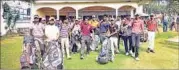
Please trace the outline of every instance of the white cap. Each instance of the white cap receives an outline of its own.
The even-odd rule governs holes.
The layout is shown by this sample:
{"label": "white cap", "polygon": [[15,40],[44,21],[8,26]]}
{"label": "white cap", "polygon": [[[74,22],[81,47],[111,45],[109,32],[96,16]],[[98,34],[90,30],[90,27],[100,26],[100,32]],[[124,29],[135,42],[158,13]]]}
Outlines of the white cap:
{"label": "white cap", "polygon": [[53,20],[51,19],[55,20],[55,18],[54,17],[50,17],[49,20]]}

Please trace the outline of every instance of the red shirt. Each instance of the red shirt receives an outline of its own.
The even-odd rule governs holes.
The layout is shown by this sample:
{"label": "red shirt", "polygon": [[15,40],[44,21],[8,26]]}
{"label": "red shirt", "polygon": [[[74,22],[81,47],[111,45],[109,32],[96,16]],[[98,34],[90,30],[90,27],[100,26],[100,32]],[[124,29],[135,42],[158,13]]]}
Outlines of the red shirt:
{"label": "red shirt", "polygon": [[149,20],[148,19],[147,24],[148,31],[156,31],[157,23],[155,20]]}
{"label": "red shirt", "polygon": [[92,26],[91,25],[87,23],[86,25],[85,22],[82,22],[81,25],[81,31],[83,36],[90,36],[90,32],[92,28]]}
{"label": "red shirt", "polygon": [[144,31],[144,21],[139,19],[138,20],[134,20],[132,23],[132,33],[140,34],[142,31],[143,29]]}

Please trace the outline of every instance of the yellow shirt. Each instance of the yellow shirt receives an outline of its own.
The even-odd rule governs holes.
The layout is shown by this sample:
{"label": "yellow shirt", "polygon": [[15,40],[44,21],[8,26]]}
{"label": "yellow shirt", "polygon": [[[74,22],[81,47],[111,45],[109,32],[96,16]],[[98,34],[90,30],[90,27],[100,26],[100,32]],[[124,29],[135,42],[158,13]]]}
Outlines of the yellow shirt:
{"label": "yellow shirt", "polygon": [[92,27],[97,27],[97,26],[99,22],[95,20],[96,21],[90,20],[89,23]]}

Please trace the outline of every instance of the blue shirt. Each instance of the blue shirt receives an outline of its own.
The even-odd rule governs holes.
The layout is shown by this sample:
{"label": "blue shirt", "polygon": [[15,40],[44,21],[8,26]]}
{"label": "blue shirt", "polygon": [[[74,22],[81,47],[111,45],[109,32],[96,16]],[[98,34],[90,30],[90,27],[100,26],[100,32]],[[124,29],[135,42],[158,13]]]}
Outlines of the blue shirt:
{"label": "blue shirt", "polygon": [[100,28],[100,33],[106,33],[110,26],[110,23],[108,22],[102,22],[100,25],[99,30]]}

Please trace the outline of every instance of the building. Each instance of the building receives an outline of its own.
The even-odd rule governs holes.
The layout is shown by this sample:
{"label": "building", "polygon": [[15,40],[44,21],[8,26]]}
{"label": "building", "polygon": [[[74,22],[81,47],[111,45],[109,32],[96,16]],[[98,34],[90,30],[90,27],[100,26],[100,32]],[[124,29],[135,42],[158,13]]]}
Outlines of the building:
{"label": "building", "polygon": [[129,16],[134,17],[134,14],[137,13],[143,13],[143,6],[137,3],[143,0],[50,0],[52,1],[46,0],[36,0],[35,4],[33,4],[32,9],[32,16],[36,14],[40,16],[41,17],[46,17],[47,19],[51,16],[56,18],[57,19],[62,19],[66,17],[73,17],[77,19],[79,17],[84,17],[86,16],[91,17],[91,15],[95,15],[99,17],[100,19],[101,15],[107,14],[113,17],[115,17],[125,15],[131,15]]}
{"label": "building", "polygon": [[[35,3],[34,3],[30,5],[27,3],[16,0],[12,1],[5,1],[1,2],[1,5],[5,3],[6,2],[13,7],[13,6],[17,6],[21,13],[21,20],[18,21],[15,27],[18,28],[22,28],[29,27],[33,20],[33,16],[35,15],[39,15],[40,17],[44,17],[48,20],[49,17],[56,17],[54,18],[63,20],[66,17],[76,18],[77,19],[80,17],[91,17],[91,15],[96,15],[99,19],[103,16],[101,15],[107,14],[114,18],[118,16],[129,15],[132,17],[134,17],[134,14],[139,13],[143,13],[143,6],[138,4],[140,3],[138,2],[145,1],[147,0],[35,0]],[[7,30],[5,29],[6,23],[5,19],[2,18],[2,14],[4,14],[1,12],[1,32],[1,36],[5,34],[6,34]],[[31,11],[29,16],[29,14],[27,14],[27,11],[30,7]],[[3,8],[0,10],[3,11]],[[27,18],[29,19],[24,19]],[[19,4],[20,2],[20,6]],[[20,8],[22,9],[19,9]]]}
{"label": "building", "polygon": [[17,0],[5,0],[1,1],[1,12],[0,16],[1,14],[0,20],[1,18],[1,29],[0,36],[1,36],[5,35],[8,30],[7,28],[6,30],[7,22],[7,18],[3,17],[3,13],[5,12],[3,6],[5,3],[10,6],[10,9],[11,13],[19,12],[20,14],[20,18],[16,23],[15,29],[16,28],[24,28],[30,26],[31,12],[30,14],[31,7],[30,3],[24,2]]}

